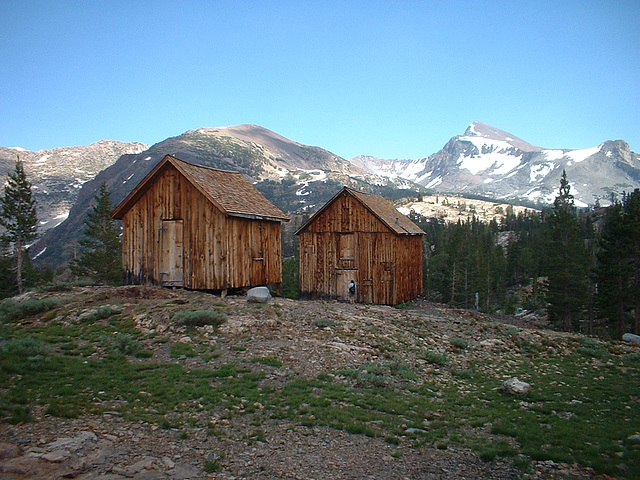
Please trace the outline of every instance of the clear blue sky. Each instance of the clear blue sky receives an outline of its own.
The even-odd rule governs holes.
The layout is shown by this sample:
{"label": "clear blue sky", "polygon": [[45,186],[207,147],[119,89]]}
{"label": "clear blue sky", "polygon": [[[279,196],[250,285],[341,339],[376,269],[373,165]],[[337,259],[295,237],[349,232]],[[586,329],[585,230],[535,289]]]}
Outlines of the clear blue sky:
{"label": "clear blue sky", "polygon": [[363,153],[384,158],[419,158],[438,151],[452,135],[462,134],[468,124],[478,119],[544,148],[589,148],[609,139],[624,139],[640,153],[640,2],[636,0],[594,1],[455,1],[223,0],[196,1],[4,0],[0,1],[0,145],[34,150],[86,144],[102,139],[155,143],[194,128],[256,123],[298,142],[323,147],[347,159]]}

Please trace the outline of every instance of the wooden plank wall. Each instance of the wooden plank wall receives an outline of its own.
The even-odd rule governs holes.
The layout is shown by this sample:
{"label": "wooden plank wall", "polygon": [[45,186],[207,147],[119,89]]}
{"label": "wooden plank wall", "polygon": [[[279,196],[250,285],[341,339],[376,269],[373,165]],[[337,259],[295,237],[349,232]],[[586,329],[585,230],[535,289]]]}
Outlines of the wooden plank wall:
{"label": "wooden plank wall", "polygon": [[213,290],[280,283],[282,279],[281,266],[281,226],[280,222],[231,217],[226,217],[171,165],[167,165],[156,180],[126,214],[123,219],[123,265],[127,283],[148,284],[160,284],[160,252],[159,237],[163,219],[182,219],[184,224],[184,286],[188,288]]}
{"label": "wooden plank wall", "polygon": [[[352,196],[345,194],[337,199],[299,234],[300,250],[300,288],[303,296],[316,297],[345,298],[344,284],[353,277],[358,286],[357,301],[394,305],[414,298],[422,293],[423,284],[422,261],[422,236],[397,235],[389,229]],[[346,235],[353,235],[355,246],[354,258],[350,262],[340,257],[345,243],[342,238]]]}

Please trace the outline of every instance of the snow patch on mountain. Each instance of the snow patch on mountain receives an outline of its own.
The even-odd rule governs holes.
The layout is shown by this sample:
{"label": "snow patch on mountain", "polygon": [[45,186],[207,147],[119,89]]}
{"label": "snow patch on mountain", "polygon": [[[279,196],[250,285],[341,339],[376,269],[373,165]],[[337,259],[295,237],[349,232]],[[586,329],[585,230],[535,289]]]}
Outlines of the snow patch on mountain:
{"label": "snow patch on mountain", "polygon": [[571,160],[576,163],[582,162],[593,155],[599,152],[602,146],[602,144],[598,146],[593,148],[570,151],[564,155]]}
{"label": "snow patch on mountain", "polygon": [[529,182],[532,183],[536,182],[544,178],[554,169],[554,165],[551,163],[544,163],[537,165],[532,165],[530,168]]}
{"label": "snow patch on mountain", "polygon": [[566,155],[564,150],[546,150],[542,153],[546,156],[547,160],[551,162],[562,159]]}
{"label": "snow patch on mountain", "polygon": [[475,155],[468,157],[462,157],[458,162],[459,167],[468,170],[473,175],[477,175],[482,172],[486,172],[493,175],[503,175],[508,173],[520,165],[521,161],[521,156],[515,156],[498,152],[481,155]]}

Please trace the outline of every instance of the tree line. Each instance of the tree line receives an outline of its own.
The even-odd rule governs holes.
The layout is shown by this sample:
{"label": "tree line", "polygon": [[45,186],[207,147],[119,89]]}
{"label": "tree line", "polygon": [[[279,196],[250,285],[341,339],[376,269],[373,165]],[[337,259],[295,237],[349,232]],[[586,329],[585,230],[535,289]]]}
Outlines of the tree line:
{"label": "tree line", "polygon": [[640,335],[640,189],[627,194],[607,208],[578,212],[564,171],[553,207],[540,212],[510,213],[500,222],[483,223],[476,219],[450,224],[412,214],[411,219],[426,231],[424,263],[425,297],[457,307],[512,314],[520,311],[534,311],[544,315],[558,329],[619,337],[630,331]]}

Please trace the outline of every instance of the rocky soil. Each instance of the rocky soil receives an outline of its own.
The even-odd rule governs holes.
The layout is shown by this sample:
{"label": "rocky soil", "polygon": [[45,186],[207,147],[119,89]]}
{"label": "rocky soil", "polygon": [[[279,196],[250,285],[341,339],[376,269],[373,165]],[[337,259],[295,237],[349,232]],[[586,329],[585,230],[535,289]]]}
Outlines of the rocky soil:
{"label": "rocky soil", "polygon": [[[450,445],[444,450],[431,445],[403,448],[400,456],[397,446],[377,437],[373,438],[324,427],[306,427],[289,420],[269,420],[260,427],[264,433],[260,438],[251,437],[248,416],[235,416],[230,420],[214,416],[205,420],[221,434],[211,435],[198,422],[177,430],[156,424],[125,420],[114,408],[99,415],[86,414],[73,420],[46,416],[43,406],[34,410],[34,421],[16,425],[0,424],[0,479],[57,479],[61,478],[125,480],[218,478],[222,479],[428,479],[605,479],[586,468],[549,461],[533,462],[527,473],[512,466],[512,460],[482,461],[474,451]],[[450,347],[448,339],[464,335],[470,341],[469,355],[452,358],[460,369],[473,360],[494,356],[510,348],[508,337],[496,338],[497,328],[513,328],[520,339],[562,338],[568,334],[550,332],[518,319],[501,319],[420,302],[407,309],[367,305],[353,305],[329,301],[297,301],[275,297],[268,305],[247,304],[244,296],[219,297],[203,293],[145,287],[102,288],[48,294],[66,306],[66,318],[77,318],[105,304],[117,305],[132,316],[141,334],[167,337],[172,342],[215,344],[219,363],[241,363],[257,357],[277,358],[283,365],[275,369],[253,363],[252,368],[265,368],[266,379],[276,388],[293,375],[305,378],[345,368],[354,368],[391,352],[405,363],[429,368],[423,360],[414,356],[412,346],[424,343],[442,351]],[[229,318],[217,331],[204,326],[195,334],[171,323],[170,318],[177,309],[202,309],[223,306]],[[131,359],[135,361],[176,362],[185,369],[205,367],[206,363],[201,357],[170,358],[167,343],[147,342],[146,346],[154,351],[153,359]],[[422,335],[407,331],[407,322],[423,324]],[[439,376],[442,382],[453,381],[445,372]],[[502,322],[521,323],[517,329]],[[498,384],[506,375],[496,373]],[[487,431],[486,442],[495,438]]]}

